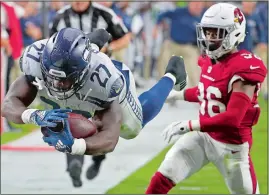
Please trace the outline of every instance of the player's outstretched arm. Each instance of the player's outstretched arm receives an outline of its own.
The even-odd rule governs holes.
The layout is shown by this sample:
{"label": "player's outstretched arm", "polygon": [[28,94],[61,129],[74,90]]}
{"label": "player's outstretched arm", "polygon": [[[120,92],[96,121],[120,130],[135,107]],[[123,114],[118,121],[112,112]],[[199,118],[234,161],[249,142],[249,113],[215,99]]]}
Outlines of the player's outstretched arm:
{"label": "player's outstretched arm", "polygon": [[22,118],[22,114],[33,101],[35,99],[37,92],[37,88],[28,82],[25,75],[22,75],[15,80],[10,87],[8,92],[3,101],[1,111],[1,115],[4,117],[9,121],[11,121],[18,124],[23,124]]}
{"label": "player's outstretched arm", "polygon": [[119,138],[120,133],[120,129],[122,121],[122,113],[118,100],[114,100],[109,109],[102,111],[98,111],[95,116],[99,119],[101,120],[101,122],[102,126],[98,129],[99,132],[93,136],[89,137],[85,139],[86,143],[86,150],[85,154],[88,155],[102,154],[112,152],[116,146]]}
{"label": "player's outstretched arm", "polygon": [[240,80],[233,84],[233,89],[226,111],[210,118],[204,118],[200,120],[177,121],[172,123],[164,130],[163,134],[165,140],[171,141],[174,136],[184,134],[190,131],[203,131],[203,132],[214,129],[216,131],[220,128],[206,128],[209,127],[219,126],[234,127],[239,127],[242,120],[245,115],[253,97],[255,89],[255,84]]}

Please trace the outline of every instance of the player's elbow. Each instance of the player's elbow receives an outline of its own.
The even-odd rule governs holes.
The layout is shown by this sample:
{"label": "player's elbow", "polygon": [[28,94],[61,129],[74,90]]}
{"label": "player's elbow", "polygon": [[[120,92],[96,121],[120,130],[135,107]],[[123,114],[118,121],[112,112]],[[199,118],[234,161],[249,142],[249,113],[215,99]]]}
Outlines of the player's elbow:
{"label": "player's elbow", "polygon": [[8,112],[6,111],[8,111],[7,107],[8,109],[8,104],[9,104],[7,99],[4,99],[4,100],[1,107],[1,116],[6,118],[8,114]]}
{"label": "player's elbow", "polygon": [[240,123],[242,123],[235,117],[233,117],[228,120],[227,121],[227,125],[232,128],[239,128],[240,127]]}
{"label": "player's elbow", "polygon": [[113,152],[116,147],[117,144],[119,139],[119,135],[118,137],[111,138],[107,140],[107,144],[106,151],[103,152],[108,153]]}

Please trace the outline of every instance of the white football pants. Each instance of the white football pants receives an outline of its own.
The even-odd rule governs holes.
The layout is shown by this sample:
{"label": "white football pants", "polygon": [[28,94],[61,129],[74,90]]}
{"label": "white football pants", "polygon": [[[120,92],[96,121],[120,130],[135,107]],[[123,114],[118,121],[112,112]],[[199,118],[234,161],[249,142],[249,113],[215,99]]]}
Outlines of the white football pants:
{"label": "white football pants", "polygon": [[253,165],[249,154],[250,150],[249,143],[245,143],[240,145],[222,143],[215,140],[206,133],[195,131],[184,134],[180,137],[166,155],[158,171],[171,180],[176,183],[180,182],[197,172],[204,166],[210,162],[214,164],[224,177],[227,186],[231,194],[239,193],[242,194],[259,194],[259,189]]}

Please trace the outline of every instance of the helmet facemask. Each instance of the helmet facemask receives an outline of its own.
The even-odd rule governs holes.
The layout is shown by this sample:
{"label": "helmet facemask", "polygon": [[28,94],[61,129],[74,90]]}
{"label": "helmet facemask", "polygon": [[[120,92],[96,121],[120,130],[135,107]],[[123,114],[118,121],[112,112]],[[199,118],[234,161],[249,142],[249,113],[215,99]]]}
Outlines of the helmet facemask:
{"label": "helmet facemask", "polygon": [[231,33],[235,32],[236,27],[235,26],[235,25],[224,26],[210,25],[205,25],[200,23],[196,25],[197,38],[197,42],[198,46],[200,49],[202,54],[206,54],[207,55],[211,58],[213,59],[217,59],[228,53],[234,49],[239,44],[233,43],[232,44],[230,40]]}
{"label": "helmet facemask", "polygon": [[[69,75],[65,76],[59,76],[59,72],[61,75],[61,71],[59,71],[52,69],[51,68],[49,72],[46,70],[42,69],[43,78],[47,89],[48,95],[58,100],[64,100],[70,98],[76,92],[83,87],[87,79],[86,77],[89,75],[89,69],[88,65],[85,69],[80,72],[74,72]],[[55,75],[58,74],[58,76]]]}

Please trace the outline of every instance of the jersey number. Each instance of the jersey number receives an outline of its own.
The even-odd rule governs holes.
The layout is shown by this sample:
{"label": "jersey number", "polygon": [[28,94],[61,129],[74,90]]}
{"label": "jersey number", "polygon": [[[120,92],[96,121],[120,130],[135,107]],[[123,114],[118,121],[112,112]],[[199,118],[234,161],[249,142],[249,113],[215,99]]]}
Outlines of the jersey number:
{"label": "jersey number", "polygon": [[[214,98],[222,98],[222,96],[221,92],[217,87],[209,86],[205,91],[203,83],[199,82],[198,87],[199,92],[198,99],[201,101],[200,112],[203,116],[204,114],[205,116],[206,110],[211,118],[219,113],[223,112],[226,110],[226,106],[222,103],[219,101],[215,100],[211,98],[212,95],[216,97]],[[219,108],[219,112],[217,113],[213,111],[213,107],[217,107]]]}
{"label": "jersey number", "polygon": [[254,57],[258,59],[259,60],[261,60],[261,58],[254,54],[250,53],[244,53],[240,55],[242,56],[246,59],[250,59]]}
{"label": "jersey number", "polygon": [[41,44],[41,47],[39,48],[35,45],[33,45],[29,47],[28,52],[31,50],[32,52],[32,54],[28,53],[27,56],[28,57],[32,59],[37,62],[40,62],[40,57],[43,50],[45,46],[44,44]]}
{"label": "jersey number", "polygon": [[[94,82],[94,78],[95,76],[97,80],[99,84],[99,85],[105,88],[109,78],[111,77],[111,74],[105,65],[101,64],[95,69],[95,72],[93,72],[90,78],[90,80]],[[106,73],[107,77],[102,81],[100,77],[100,70],[103,69]]]}

